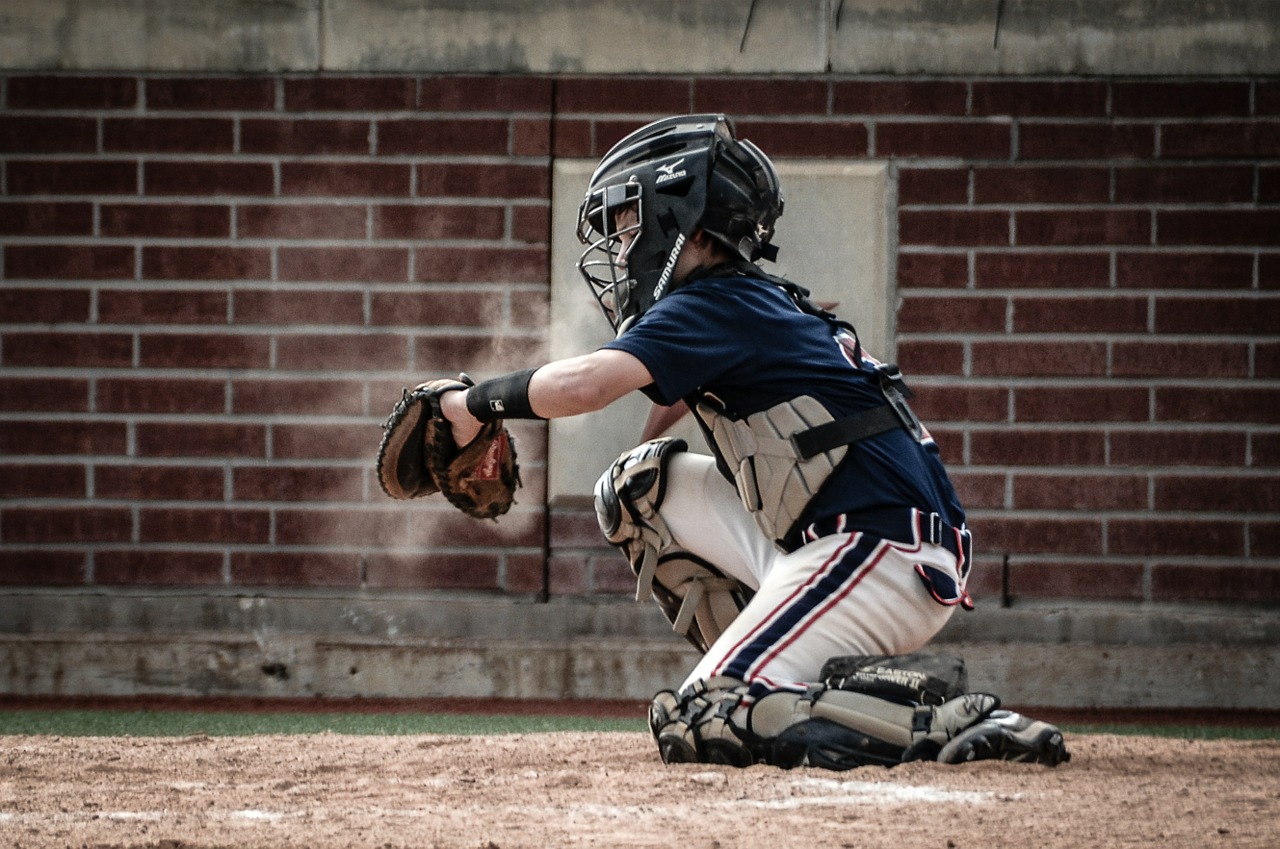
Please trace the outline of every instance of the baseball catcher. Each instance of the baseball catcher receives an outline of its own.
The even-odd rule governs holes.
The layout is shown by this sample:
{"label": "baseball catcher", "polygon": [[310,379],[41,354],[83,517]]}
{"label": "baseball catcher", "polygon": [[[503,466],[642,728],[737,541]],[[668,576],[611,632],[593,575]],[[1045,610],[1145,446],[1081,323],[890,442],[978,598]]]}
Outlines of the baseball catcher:
{"label": "baseball catcher", "polygon": [[406,391],[383,425],[384,433],[377,457],[376,470],[381,489],[395,499],[410,499],[440,493],[459,510],[476,518],[491,519],[506,513],[514,501],[515,489],[521,484],[513,439],[500,420],[490,421],[462,447],[455,442],[450,424],[441,412],[440,399],[445,393],[465,390],[474,383],[464,373],[458,380],[442,379],[432,380]]}
{"label": "baseball catcher", "polygon": [[[971,532],[934,440],[907,403],[910,393],[897,367],[877,361],[862,347],[853,326],[812,301],[807,290],[760,267],[777,256],[773,228],[785,205],[773,162],[720,114],[674,116],[642,127],[617,143],[594,170],[578,215],[578,235],[586,247],[578,266],[616,337],[589,353],[435,395],[458,446],[485,439],[502,419],[543,419],[591,412],[637,390],[663,407],[682,402],[694,413],[712,456],[692,454],[680,439],[656,439],[623,453],[601,476],[594,491],[597,516],[606,539],[621,551],[637,578],[637,598],[651,599],[702,656],[680,686],[655,695],[649,724],[663,761],[820,766],[832,769],[924,759],[952,762],[997,757],[1056,765],[1069,757],[1058,728],[1003,709],[995,695],[967,692],[956,664],[943,659],[921,664],[918,653],[959,608],[970,608]],[[406,477],[405,491],[433,485],[418,471]]]}

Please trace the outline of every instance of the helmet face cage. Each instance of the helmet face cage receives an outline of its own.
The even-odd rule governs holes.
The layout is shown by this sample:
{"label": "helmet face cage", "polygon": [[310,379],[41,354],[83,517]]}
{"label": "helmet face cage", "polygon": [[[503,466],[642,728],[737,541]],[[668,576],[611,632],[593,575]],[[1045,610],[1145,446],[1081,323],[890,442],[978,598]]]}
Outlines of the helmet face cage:
{"label": "helmet face cage", "polygon": [[[647,309],[681,283],[672,277],[685,241],[699,228],[745,260],[772,259],[776,252],[769,243],[783,204],[775,172],[767,157],[748,141],[735,139],[732,123],[721,114],[670,117],[642,127],[616,144],[596,168],[579,212],[578,237],[587,246],[578,267],[615,331],[620,335]],[[618,232],[616,215],[631,206],[637,221]]]}
{"label": "helmet face cage", "polygon": [[[627,256],[633,250],[641,235],[644,203],[639,182],[633,179],[625,183],[604,186],[589,192],[580,207],[577,228],[578,239],[587,247],[579,259],[578,266],[606,318],[616,331],[634,303],[633,290],[636,281],[626,271]],[[618,224],[619,215],[629,209],[635,214],[633,220],[620,228]]]}

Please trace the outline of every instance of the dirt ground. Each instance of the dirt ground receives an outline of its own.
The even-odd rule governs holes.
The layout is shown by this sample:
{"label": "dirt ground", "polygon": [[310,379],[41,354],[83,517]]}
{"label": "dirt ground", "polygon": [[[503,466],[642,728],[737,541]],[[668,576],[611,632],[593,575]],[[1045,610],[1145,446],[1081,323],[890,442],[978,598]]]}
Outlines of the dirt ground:
{"label": "dirt ground", "polygon": [[207,849],[214,847],[454,847],[500,849],[586,846],[721,849],[768,846],[951,849],[1006,847],[1275,847],[1280,845],[1280,741],[1183,740],[1113,735],[1068,735],[1072,761],[1057,768],[997,762],[953,766],[926,763],[834,773],[814,769],[730,768],[701,765],[663,766],[646,733],[622,732],[494,736],[296,736],[148,738],[0,737],[0,847]]}

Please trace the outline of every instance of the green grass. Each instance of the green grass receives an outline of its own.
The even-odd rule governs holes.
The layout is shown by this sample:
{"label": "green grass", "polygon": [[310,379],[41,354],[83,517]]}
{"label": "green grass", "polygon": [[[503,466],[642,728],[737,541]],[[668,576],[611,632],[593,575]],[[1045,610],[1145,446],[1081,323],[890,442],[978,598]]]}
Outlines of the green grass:
{"label": "green grass", "polygon": [[[469,715],[465,714],[229,712],[56,709],[52,710],[0,710],[0,735],[175,737],[200,735],[229,736],[330,733],[356,735],[407,735],[412,734],[483,735],[550,732],[647,731],[643,717],[628,719],[561,716]],[[1224,739],[1261,740],[1280,739],[1280,727],[1145,725],[1124,724],[1106,725],[1063,724],[1066,734],[1102,733],[1192,739]]]}
{"label": "green grass", "polygon": [[32,710],[0,711],[0,735],[119,736],[229,736],[330,733],[360,735],[399,735],[416,734],[483,735],[571,731],[646,731],[644,719],[601,719],[578,717],[387,713],[255,713],[172,711],[73,710],[38,711]]}

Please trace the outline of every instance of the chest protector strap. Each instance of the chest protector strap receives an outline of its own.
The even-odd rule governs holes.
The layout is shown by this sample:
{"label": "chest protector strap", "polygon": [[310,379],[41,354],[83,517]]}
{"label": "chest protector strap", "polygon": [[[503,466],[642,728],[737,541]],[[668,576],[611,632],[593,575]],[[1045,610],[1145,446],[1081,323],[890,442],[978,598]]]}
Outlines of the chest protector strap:
{"label": "chest protector strap", "polygon": [[729,468],[744,507],[752,514],[760,528],[779,546],[810,502],[847,453],[848,445],[838,445],[805,457],[794,436],[831,423],[835,420],[820,402],[806,394],[742,419],[733,418],[717,407],[709,396],[696,403],[695,410],[715,448]]}

